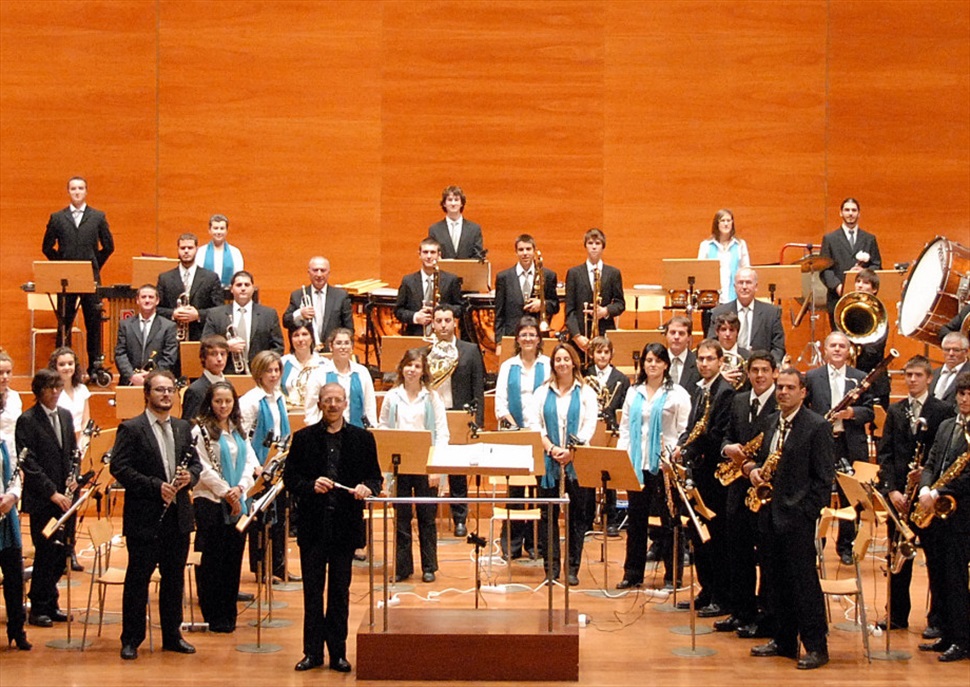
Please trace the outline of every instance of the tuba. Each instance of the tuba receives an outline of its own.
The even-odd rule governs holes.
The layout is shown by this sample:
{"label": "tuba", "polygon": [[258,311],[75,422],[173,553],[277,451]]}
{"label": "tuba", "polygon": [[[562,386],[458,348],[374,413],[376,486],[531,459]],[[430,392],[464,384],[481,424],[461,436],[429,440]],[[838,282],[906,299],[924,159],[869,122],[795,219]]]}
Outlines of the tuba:
{"label": "tuba", "polygon": [[[176,320],[177,330],[176,337],[178,342],[183,342],[188,341],[189,335],[189,322],[186,320]],[[176,308],[190,307],[190,297],[188,292],[184,291],[177,297]]]}
{"label": "tuba", "polygon": [[853,291],[842,296],[836,304],[834,312],[834,320],[837,329],[845,334],[854,345],[859,346],[876,342],[883,338],[888,332],[888,316],[886,308],[876,296],[865,292]]}
{"label": "tuba", "polygon": [[531,298],[539,300],[540,308],[538,313],[539,329],[540,333],[547,333],[550,329],[549,317],[546,312],[545,283],[545,276],[543,268],[543,259],[541,251],[536,248],[534,265],[535,269],[535,277],[531,294]]}

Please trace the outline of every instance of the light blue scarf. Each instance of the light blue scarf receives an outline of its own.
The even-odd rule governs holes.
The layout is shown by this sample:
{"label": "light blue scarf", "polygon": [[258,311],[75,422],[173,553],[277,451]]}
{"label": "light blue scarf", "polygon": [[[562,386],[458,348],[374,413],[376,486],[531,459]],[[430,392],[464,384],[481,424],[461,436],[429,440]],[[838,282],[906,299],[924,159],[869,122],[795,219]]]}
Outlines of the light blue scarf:
{"label": "light blue scarf", "polygon": [[[740,244],[737,240],[733,240],[728,248],[730,269],[729,274],[727,299],[722,299],[722,302],[730,302],[737,298],[734,286],[734,278],[737,272],[740,260]],[[717,240],[712,240],[709,246],[708,255],[708,259],[719,259],[719,246]]]}
{"label": "light blue scarf", "polygon": [[[522,366],[518,364],[512,364],[510,368],[507,387],[507,395],[509,412],[515,420],[517,426],[521,428],[525,426],[522,403],[521,380]],[[533,388],[533,392],[545,379],[543,362],[536,362],[534,367]]]}
{"label": "light blue scarf", "polygon": [[[264,463],[269,449],[263,445],[263,441],[273,428],[273,418],[265,395],[260,401],[255,432],[253,436],[253,448],[260,462]],[[283,400],[280,396],[277,400],[277,406],[280,417],[280,434],[282,438],[290,435],[290,425]]]}
{"label": "light blue scarf", "polygon": [[[556,395],[550,386],[543,408],[543,416],[547,435],[554,446],[562,446],[559,434],[559,422]],[[576,434],[578,430],[581,405],[581,387],[577,385],[573,388],[567,413],[567,436]],[[559,466],[549,453],[545,453],[545,473],[541,480],[541,487],[546,488],[552,488],[557,485],[559,473]],[[573,465],[569,462],[566,466],[566,474],[575,479],[576,475]]]}
{"label": "light blue scarf", "polygon": [[[669,390],[665,387],[661,394],[657,394],[651,403],[650,416],[650,422],[648,430],[648,471],[654,475],[658,474],[662,432],[662,414]],[[644,397],[639,391],[634,394],[634,398],[631,408],[629,421],[630,439],[630,455],[632,464],[642,487],[642,416]]]}
{"label": "light blue scarf", "polygon": [[[231,281],[232,276],[235,272],[233,259],[229,243],[225,242],[223,248],[223,259],[222,272],[220,276],[220,280],[223,286],[229,286]],[[207,249],[203,263],[203,267],[214,272],[214,254],[215,248],[214,241],[210,241],[207,245]]]}
{"label": "light blue scarf", "polygon": [[[358,427],[363,427],[364,408],[362,384],[359,375],[356,371],[350,375],[349,423]],[[326,383],[339,383],[337,372],[331,371],[326,374]]]}
{"label": "light blue scarf", "polygon": [[[436,445],[436,420],[430,392],[424,399],[424,428],[432,433],[432,445]],[[387,396],[384,403],[389,406],[388,421],[392,428],[397,428],[397,398],[393,396]]]}
{"label": "light blue scarf", "polygon": [[[246,440],[235,430],[231,434],[237,449],[235,464],[232,460],[226,432],[222,432],[219,439],[221,472],[225,481],[232,487],[238,484],[243,474],[246,462],[247,452]],[[241,502],[242,514],[248,513],[248,499],[243,498]]]}

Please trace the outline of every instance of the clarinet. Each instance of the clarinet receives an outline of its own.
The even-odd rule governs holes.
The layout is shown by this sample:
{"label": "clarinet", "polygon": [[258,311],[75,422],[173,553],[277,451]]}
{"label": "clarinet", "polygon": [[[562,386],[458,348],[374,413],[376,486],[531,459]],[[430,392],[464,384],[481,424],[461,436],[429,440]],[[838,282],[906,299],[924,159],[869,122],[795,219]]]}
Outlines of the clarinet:
{"label": "clarinet", "polygon": [[[186,469],[192,454],[192,450],[191,447],[187,447],[183,453],[180,462],[177,464],[176,469],[169,484],[173,486],[178,478],[180,472]],[[159,518],[157,528],[161,527],[168,510],[171,505],[177,498],[177,494],[170,502],[163,504],[163,508]]]}

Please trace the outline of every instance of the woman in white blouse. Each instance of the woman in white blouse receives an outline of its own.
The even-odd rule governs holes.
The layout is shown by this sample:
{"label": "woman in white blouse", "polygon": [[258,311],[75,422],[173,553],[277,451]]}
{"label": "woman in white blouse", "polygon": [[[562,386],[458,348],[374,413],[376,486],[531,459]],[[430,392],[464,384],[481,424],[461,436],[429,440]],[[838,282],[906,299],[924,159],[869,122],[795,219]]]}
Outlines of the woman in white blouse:
{"label": "woman in white blouse", "polygon": [[[298,325],[289,331],[290,353],[281,357],[282,373],[281,386],[288,405],[303,408],[306,404],[305,394],[310,375],[319,367],[333,369],[330,360],[320,355],[313,350],[313,334],[306,325]],[[299,389],[296,384],[302,374],[303,388]]]}
{"label": "woman in white blouse", "polygon": [[335,382],[340,384],[346,392],[348,402],[344,417],[347,422],[359,427],[374,427],[377,422],[376,399],[372,378],[367,368],[353,361],[353,332],[346,328],[337,328],[331,332],[328,343],[332,357],[332,365],[328,367],[320,367],[311,376],[306,388],[305,421],[308,426],[321,420],[321,412],[316,402],[320,389],[327,383]]}
{"label": "woman in white blouse", "polygon": [[[387,392],[382,406],[379,426],[383,428],[419,431],[431,431],[433,446],[446,446],[450,439],[444,405],[438,393],[430,388],[431,379],[425,354],[421,349],[411,349],[405,353],[398,365],[395,386]],[[435,521],[436,507],[433,503],[416,505],[422,574],[422,580],[429,583],[434,581],[437,568],[437,533]],[[412,544],[412,508],[410,504],[398,504],[396,511],[396,549],[395,582],[410,578],[414,571]],[[396,497],[436,497],[441,475],[414,474],[398,474]]]}
{"label": "woman in white blouse", "polygon": [[[616,585],[619,590],[642,585],[646,563],[649,514],[659,511],[666,528],[672,523],[660,466],[660,452],[675,446],[680,435],[686,428],[691,408],[691,398],[684,388],[672,382],[669,375],[670,359],[665,347],[658,343],[650,343],[643,348],[639,360],[640,367],[635,384],[627,392],[622,411],[622,420],[617,448],[626,449],[643,488],[639,491],[629,491],[628,530],[623,580]],[[658,543],[665,565],[665,582],[673,584],[671,541],[662,541]],[[678,569],[677,582],[681,579]]]}
{"label": "woman in white blouse", "polygon": [[[588,443],[595,431],[598,414],[597,396],[593,389],[584,382],[577,354],[571,346],[560,343],[552,351],[551,358],[553,370],[550,378],[535,391],[534,410],[536,419],[532,428],[540,431],[545,453],[545,469],[540,481],[539,495],[546,497],[558,496],[562,480],[570,501],[569,518],[568,584],[578,585],[578,573],[581,562],[585,531],[585,512],[595,495],[595,488],[580,488],[572,461],[572,452],[566,447],[572,437],[581,444]],[[559,509],[556,505],[553,517],[552,578],[558,578],[560,571],[560,549],[558,529]],[[548,565],[548,510],[543,506],[539,532],[540,553]]]}
{"label": "woman in white blouse", "polygon": [[22,412],[22,400],[18,392],[10,388],[10,381],[12,380],[13,360],[5,350],[0,349],[0,440],[3,440],[11,457],[15,454],[15,431],[16,421]]}
{"label": "woman in white blouse", "polygon": [[207,389],[193,433],[197,451],[203,467],[199,480],[193,491],[196,525],[195,550],[201,551],[201,562],[196,571],[199,603],[204,618],[212,632],[227,633],[234,631],[237,617],[237,599],[245,537],[234,528],[240,517],[248,513],[246,494],[254,482],[254,474],[259,465],[253,448],[242,432],[240,407],[235,390],[229,382],[218,381]]}
{"label": "woman in white blouse", "polygon": [[64,383],[64,387],[58,399],[57,405],[71,411],[76,438],[80,440],[80,435],[90,417],[89,399],[91,395],[87,387],[81,382],[82,374],[76,354],[70,347],[59,347],[53,351],[49,359],[48,368],[58,373]]}

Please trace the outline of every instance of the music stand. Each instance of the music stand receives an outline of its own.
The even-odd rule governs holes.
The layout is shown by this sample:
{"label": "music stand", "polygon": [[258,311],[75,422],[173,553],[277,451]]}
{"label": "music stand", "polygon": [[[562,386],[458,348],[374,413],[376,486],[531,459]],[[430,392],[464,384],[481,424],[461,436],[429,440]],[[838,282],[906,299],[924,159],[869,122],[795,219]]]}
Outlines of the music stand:
{"label": "music stand", "polygon": [[486,293],[490,291],[491,275],[490,262],[486,260],[466,259],[439,259],[438,264],[441,271],[453,274],[461,280],[461,291],[468,292]]}
{"label": "music stand", "polygon": [[[264,517],[262,534],[263,544],[263,556],[257,563],[257,572],[256,619],[249,624],[256,627],[257,635],[257,643],[247,643],[236,645],[238,652],[259,654],[279,652],[283,647],[278,644],[262,644],[261,633],[263,627],[282,627],[291,623],[287,621],[278,621],[284,624],[275,624],[272,618],[273,603],[272,598],[272,537],[270,532],[272,523],[270,519]],[[284,487],[282,479],[269,488],[263,496],[253,501],[249,516],[239,520],[236,525],[236,530],[243,534],[260,513],[266,513]],[[262,615],[262,593],[264,584],[268,586],[268,621],[264,623]]]}
{"label": "music stand", "polygon": [[715,259],[683,259],[669,258],[662,260],[662,284],[665,291],[682,290],[687,285],[688,297],[686,308],[687,315],[691,316],[696,308],[695,297],[699,291],[720,291],[720,261]]}
{"label": "music stand", "polygon": [[759,289],[767,289],[768,302],[779,305],[785,298],[796,298],[801,296],[803,290],[802,283],[802,273],[799,265],[770,265],[754,267],[758,277]]}
{"label": "music stand", "polygon": [[380,341],[380,371],[384,373],[395,372],[399,363],[407,351],[416,348],[425,348],[429,347],[429,341],[420,336],[402,336],[384,335]]}
{"label": "music stand", "polygon": [[[855,527],[855,534],[853,541],[859,536],[860,520],[869,520],[875,527],[876,515],[871,497],[862,484],[855,476],[840,472],[836,472],[836,480],[843,491],[848,502],[848,507],[854,510],[856,516],[853,520]],[[842,622],[834,624],[837,629],[847,632],[868,632],[867,628],[860,625],[858,621],[850,622]],[[863,603],[861,596],[858,603]]]}
{"label": "music stand", "polygon": [[[74,319],[77,309],[77,303],[68,319],[66,295],[88,294],[97,292],[94,278],[93,267],[90,261],[62,261],[33,261],[33,274],[36,292],[46,292],[55,311],[58,324],[58,340],[68,347],[72,346],[72,333],[68,323]],[[51,294],[58,294],[56,305]],[[93,361],[89,361],[89,365],[94,365]]]}
{"label": "music stand", "polygon": [[248,391],[256,387],[255,379],[250,375],[240,375],[228,374],[224,376],[226,381],[232,384],[238,396],[242,396]]}
{"label": "music stand", "polygon": [[202,364],[199,357],[200,347],[200,342],[194,341],[184,341],[179,343],[179,358],[181,365],[181,372],[183,376],[191,380],[197,379],[202,376]]}
{"label": "music stand", "polygon": [[885,649],[881,651],[870,651],[870,657],[874,659],[891,661],[908,660],[913,656],[909,653],[901,650],[895,650],[891,648],[892,622],[892,581],[895,574],[893,570],[893,560],[897,552],[898,543],[894,540],[901,535],[899,524],[906,515],[897,515],[896,511],[886,498],[871,483],[865,484],[863,486],[875,502],[887,513],[888,517],[895,521],[896,535],[887,548],[886,563],[886,577],[887,581],[886,590],[887,596],[886,609],[887,617],[885,634],[886,638]]}
{"label": "music stand", "polygon": [[641,487],[628,453],[625,449],[577,446],[573,455],[573,464],[580,487],[600,488],[602,551],[604,571],[602,596],[609,596],[608,573],[609,569],[606,500],[606,493],[609,488],[620,489],[627,491],[640,491]]}
{"label": "music stand", "polygon": [[[639,356],[644,346],[649,343],[660,343],[666,347],[665,332],[658,329],[630,330],[617,329],[607,332],[606,336],[613,343],[614,351],[613,360],[617,369],[627,375],[636,374]],[[631,362],[632,366],[626,363]]]}
{"label": "music stand", "polygon": [[157,285],[159,275],[163,272],[173,269],[179,265],[180,261],[175,258],[153,257],[132,257],[132,270],[131,285],[133,289],[137,290],[143,285],[148,284]]}
{"label": "music stand", "polygon": [[446,417],[450,437],[448,445],[464,445],[472,442],[472,432],[469,425],[475,420],[474,416],[469,414],[467,410],[446,410]]}
{"label": "music stand", "polygon": [[[143,386],[117,386],[115,390],[115,411],[116,419],[124,420],[133,418],[145,411],[145,398]],[[172,416],[179,417],[181,412],[181,395],[176,393],[173,397],[173,405],[171,411]]]}

